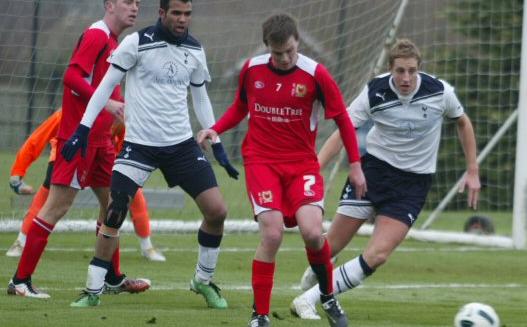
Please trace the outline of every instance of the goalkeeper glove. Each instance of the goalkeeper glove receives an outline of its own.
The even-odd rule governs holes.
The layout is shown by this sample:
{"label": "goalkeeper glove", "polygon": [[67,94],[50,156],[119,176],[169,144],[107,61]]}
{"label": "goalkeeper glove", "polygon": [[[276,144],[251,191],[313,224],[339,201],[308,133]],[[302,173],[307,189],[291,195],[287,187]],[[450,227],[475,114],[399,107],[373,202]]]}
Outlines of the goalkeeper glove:
{"label": "goalkeeper glove", "polygon": [[233,167],[230,163],[223,147],[221,143],[219,142],[220,143],[215,143],[211,145],[213,152],[213,154],[215,158],[218,162],[226,171],[229,176],[234,179],[238,179],[239,172]]}
{"label": "goalkeeper glove", "polygon": [[61,152],[66,161],[71,161],[74,157],[79,149],[81,150],[81,156],[85,158],[88,141],[88,135],[90,131],[90,128],[84,125],[80,124],[75,132],[68,140],[64,145]]}
{"label": "goalkeeper glove", "polygon": [[11,176],[9,180],[9,184],[11,188],[16,194],[23,195],[33,194],[33,187],[30,185],[26,184],[23,180],[21,176]]}

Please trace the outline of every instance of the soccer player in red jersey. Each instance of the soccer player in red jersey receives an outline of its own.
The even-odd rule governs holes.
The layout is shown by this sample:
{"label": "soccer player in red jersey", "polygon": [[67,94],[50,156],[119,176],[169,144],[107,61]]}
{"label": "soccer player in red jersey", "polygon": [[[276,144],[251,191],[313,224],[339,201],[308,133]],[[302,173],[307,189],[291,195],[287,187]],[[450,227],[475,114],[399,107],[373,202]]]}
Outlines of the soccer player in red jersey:
{"label": "soccer player in red jersey", "polygon": [[248,326],[270,326],[269,313],[275,266],[275,258],[283,237],[283,227],[298,226],[306,247],[309,264],[317,274],[321,293],[321,300],[331,326],[347,326],[347,318],[333,294],[331,249],[322,232],[324,186],[315,150],[315,142],[317,130],[318,103],[325,109],[325,119],[333,119],[341,132],[349,158],[349,177],[356,187],[357,194],[363,195],[366,190],[366,183],[361,169],[356,135],[338,86],[324,66],[297,52],[299,43],[299,36],[295,20],[287,14],[278,14],[270,17],[263,24],[263,40],[271,53],[249,59],[242,68],[239,79],[239,85],[234,102],[213,128],[202,130],[198,135],[198,142],[203,143],[207,139],[215,140],[218,135],[232,128],[249,115],[248,130],[242,148],[248,194],[262,235],[253,261],[252,282],[254,297],[254,310]]}
{"label": "soccer player in red jersey", "polygon": [[[79,189],[88,186],[92,187],[98,198],[101,209],[100,221],[103,217],[108,203],[111,171],[115,154],[111,136],[111,127],[115,118],[122,119],[124,105],[119,87],[115,88],[111,98],[106,105],[106,111],[100,115],[93,127],[90,137],[90,146],[83,157],[67,163],[60,153],[65,141],[73,134],[86,108],[87,103],[109,67],[107,59],[118,44],[118,36],[127,28],[134,25],[138,12],[139,0],[104,0],[105,15],[102,20],[96,22],[84,31],[75,48],[64,76],[63,113],[58,133],[57,154],[48,198],[28,231],[27,240],[16,271],[8,286],[8,294],[37,298],[49,298],[49,295],[38,290],[32,286],[31,276],[34,272],[55,224],[64,216],[70,207]],[[113,268],[107,276],[107,291],[116,293],[124,291],[139,292],[146,290],[150,285],[149,281],[126,279],[119,266],[119,251],[115,251],[113,259]]]}
{"label": "soccer player in red jersey", "polygon": [[[11,170],[10,185],[14,192],[18,194],[27,194],[27,190],[33,188],[23,182],[23,178],[29,168],[38,158],[49,142],[51,148],[48,165],[44,181],[36,193],[25,215],[20,231],[16,240],[6,253],[6,256],[13,257],[20,257],[26,242],[26,236],[33,221],[44,204],[48,196],[49,192],[51,177],[56,156],[57,137],[56,137],[62,115],[62,108],[59,108],[39,126],[35,130],[24,143],[17,153],[15,161],[12,166]],[[139,190],[130,205],[130,214],[134,227],[135,232],[140,240],[141,252],[148,260],[155,261],[166,261],[165,257],[160,250],[156,249],[152,244],[151,239],[150,219],[147,208],[147,202],[142,190]],[[117,154],[122,147],[124,139],[124,124],[117,120],[112,127],[112,140]],[[25,187],[26,192],[20,190]]]}

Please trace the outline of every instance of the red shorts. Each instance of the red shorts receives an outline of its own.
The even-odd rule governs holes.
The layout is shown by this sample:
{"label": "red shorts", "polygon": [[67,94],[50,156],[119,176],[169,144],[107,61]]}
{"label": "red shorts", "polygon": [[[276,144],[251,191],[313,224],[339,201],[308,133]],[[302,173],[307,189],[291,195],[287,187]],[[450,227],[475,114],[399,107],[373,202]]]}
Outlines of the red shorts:
{"label": "red shorts", "polygon": [[105,145],[90,147],[86,148],[86,155],[82,158],[80,151],[75,156],[72,161],[68,162],[64,159],[61,153],[65,140],[58,140],[57,147],[57,154],[51,180],[51,184],[70,186],[77,189],[82,189],[85,187],[110,187],[112,170],[115,158],[115,152],[114,147],[110,141]]}
{"label": "red shorts", "polygon": [[291,163],[269,164],[251,164],[245,165],[246,179],[246,183],[249,199],[252,205],[255,218],[259,214],[265,211],[272,210],[278,210],[283,214],[286,227],[293,227],[297,225],[295,215],[299,208],[304,205],[311,204],[317,205],[323,209],[324,193],[323,177],[321,176],[319,166],[317,162],[295,162]]}

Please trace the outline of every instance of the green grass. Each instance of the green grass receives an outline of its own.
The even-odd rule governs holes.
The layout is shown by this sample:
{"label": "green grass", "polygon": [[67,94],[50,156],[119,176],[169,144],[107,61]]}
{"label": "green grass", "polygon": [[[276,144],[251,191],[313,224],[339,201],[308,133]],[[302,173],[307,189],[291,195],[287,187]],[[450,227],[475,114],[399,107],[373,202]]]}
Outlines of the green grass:
{"label": "green grass", "polygon": [[[197,254],[196,235],[153,234],[155,245],[164,249],[168,259],[167,263],[151,263],[144,260],[140,255],[135,237],[125,233],[122,238],[122,268],[128,275],[151,278],[154,289],[139,295],[103,296],[101,307],[86,309],[70,309],[68,305],[82,288],[85,282],[87,265],[93,254],[94,237],[92,233],[55,233],[51,238],[34,278],[35,284],[51,292],[52,299],[45,301],[0,295],[0,326],[223,326],[246,326],[250,314],[252,301],[250,286],[252,257],[258,240],[258,234],[234,234],[225,236],[216,278],[231,307],[225,311],[207,310],[202,298],[188,291],[188,283],[193,273]],[[389,262],[361,287],[339,297],[349,315],[352,326],[393,326],[397,327],[430,326],[452,326],[453,317],[462,304],[473,301],[488,302],[498,311],[504,327],[527,326],[525,315],[525,300],[527,296],[527,252],[521,251],[491,249],[428,243],[407,240],[392,257]],[[305,254],[298,234],[287,233],[278,259],[272,305],[273,326],[328,326],[326,321],[301,321],[289,315],[288,304],[299,291],[295,288],[306,264]],[[222,168],[215,166],[218,180],[229,208],[229,219],[246,219],[252,215],[246,194],[242,166],[238,182],[228,178]],[[13,158],[13,154],[0,154],[0,164],[7,168],[0,171],[0,180],[5,180],[5,187],[0,188],[0,218],[21,218],[24,208],[12,208],[11,201],[16,198],[7,186],[9,171]],[[2,256],[15,237],[15,233],[0,234],[0,285],[7,286],[19,260]],[[194,220],[200,216],[192,200],[187,198],[185,208],[178,210],[150,210],[152,219]],[[475,212],[445,212],[433,225],[434,229],[461,231],[465,220]],[[510,235],[511,213],[477,212],[494,218],[497,234]],[[334,214],[344,173],[340,174],[326,199],[327,217],[331,218]],[[40,185],[47,162],[45,156],[37,161],[26,177],[26,181],[35,186]],[[357,237],[339,259],[340,264],[357,255],[366,244],[367,238]],[[77,210],[70,211],[67,218],[95,218],[97,210]],[[165,187],[161,176],[157,171],[148,182],[146,187]],[[417,228],[426,218],[429,213],[423,212],[417,223]]]}
{"label": "green grass", "polygon": [[[217,272],[215,277],[231,307],[224,311],[207,309],[202,298],[187,290],[189,281],[193,273],[197,255],[195,235],[155,234],[155,244],[164,249],[167,256],[167,263],[150,263],[141,257],[135,237],[125,233],[122,238],[122,269],[130,276],[148,277],[153,281],[153,289],[139,295],[104,295],[100,307],[84,309],[71,309],[68,305],[75,298],[85,282],[87,265],[93,253],[94,238],[92,234],[56,233],[50,239],[48,247],[33,278],[35,284],[48,291],[53,297],[47,301],[0,295],[0,326],[191,326],[246,326],[251,310],[252,298],[250,288],[252,258],[258,239],[257,234],[234,234],[225,236]],[[527,296],[527,252],[432,244],[406,240],[389,262],[365,282],[364,286],[340,296],[342,305],[349,315],[351,326],[394,326],[398,327],[437,326],[451,326],[456,311],[464,303],[476,301],[489,303],[498,311],[504,327],[525,326],[525,300]],[[306,265],[305,255],[299,235],[287,232],[278,258],[272,302],[273,326],[328,326],[326,321],[302,321],[292,317],[288,309],[289,303],[299,291],[295,287]],[[0,280],[5,287],[15,270],[18,260],[2,255],[15,237],[14,233],[2,234],[0,241]],[[339,265],[357,255],[366,244],[367,238],[357,237],[339,259]]]}

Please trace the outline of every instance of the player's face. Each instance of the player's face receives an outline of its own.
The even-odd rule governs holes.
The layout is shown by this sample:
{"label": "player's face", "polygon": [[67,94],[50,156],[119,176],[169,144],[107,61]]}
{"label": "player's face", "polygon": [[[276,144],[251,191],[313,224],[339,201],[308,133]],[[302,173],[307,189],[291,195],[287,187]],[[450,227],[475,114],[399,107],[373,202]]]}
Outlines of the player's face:
{"label": "player's face", "polygon": [[134,25],[138,14],[140,0],[116,0],[110,1],[111,7],[112,5],[114,15],[116,16],[118,20],[124,28],[130,27]]}
{"label": "player's face", "polygon": [[282,44],[277,44],[269,43],[268,45],[269,51],[270,49],[272,63],[274,67],[280,70],[289,70],[295,66],[298,58],[298,49],[299,41],[294,38],[296,37],[291,36],[288,41]]}
{"label": "player's face", "polygon": [[418,67],[418,62],[416,58],[396,58],[393,63],[393,65],[391,68],[391,72],[395,86],[399,92],[403,95],[408,95],[414,91],[417,85]]}
{"label": "player's face", "polygon": [[192,6],[192,2],[184,2],[177,0],[172,0],[169,2],[169,6],[167,10],[159,9],[159,12],[163,26],[175,36],[177,37],[181,36],[186,33],[189,26],[191,20]]}

